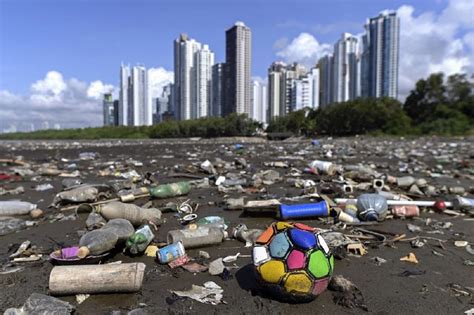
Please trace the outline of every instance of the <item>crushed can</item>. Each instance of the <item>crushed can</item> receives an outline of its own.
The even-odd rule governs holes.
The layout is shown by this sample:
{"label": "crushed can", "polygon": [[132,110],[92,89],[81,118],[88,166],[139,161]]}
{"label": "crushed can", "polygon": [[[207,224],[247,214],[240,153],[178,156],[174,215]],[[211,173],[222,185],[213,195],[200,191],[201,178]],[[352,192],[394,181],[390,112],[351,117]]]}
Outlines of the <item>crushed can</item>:
{"label": "crushed can", "polygon": [[417,217],[420,215],[420,211],[418,206],[414,205],[394,205],[396,206],[392,206],[392,214],[397,217]]}

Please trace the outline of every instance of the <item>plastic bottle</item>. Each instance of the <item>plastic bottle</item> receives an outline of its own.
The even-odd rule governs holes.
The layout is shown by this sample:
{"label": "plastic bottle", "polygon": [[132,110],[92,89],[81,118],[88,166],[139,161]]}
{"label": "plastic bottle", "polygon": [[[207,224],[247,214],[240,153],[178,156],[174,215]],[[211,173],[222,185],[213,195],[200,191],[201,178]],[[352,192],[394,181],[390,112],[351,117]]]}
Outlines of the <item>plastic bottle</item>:
{"label": "plastic bottle", "polygon": [[0,201],[0,216],[22,215],[28,214],[37,207],[36,204],[34,204],[27,202],[15,200],[11,200],[7,201]]}
{"label": "plastic bottle", "polygon": [[232,232],[232,236],[240,241],[244,242],[249,245],[254,245],[259,236],[265,231],[261,229],[248,229],[248,227],[244,224],[239,224],[238,226],[234,228]]}
{"label": "plastic bottle", "polygon": [[95,210],[108,220],[120,218],[128,220],[132,225],[137,226],[149,221],[153,222],[155,224],[161,224],[161,216],[162,214],[160,210],[153,208],[142,208],[137,206],[133,204],[129,204],[118,202],[111,202],[106,204],[100,205]]}
{"label": "plastic bottle", "polygon": [[134,255],[144,252],[146,248],[154,238],[154,235],[149,225],[145,225],[140,228],[131,236],[130,236],[126,242],[126,247],[129,252]]}
{"label": "plastic bottle", "polygon": [[361,194],[357,199],[357,207],[358,211],[357,214],[359,219],[363,221],[383,221],[388,213],[388,209],[387,200],[382,196],[378,194]]}
{"label": "plastic bottle", "polygon": [[176,243],[180,241],[183,243],[184,248],[193,248],[210,245],[218,244],[222,242],[225,237],[227,237],[227,232],[215,227],[200,227],[196,229],[180,230],[173,230],[168,232],[167,238],[168,244]]}
{"label": "plastic bottle", "polygon": [[189,182],[183,181],[184,182],[180,182],[169,184],[159,185],[154,187],[150,187],[149,190],[151,196],[157,198],[167,198],[184,195],[188,194],[191,188]]}
{"label": "plastic bottle", "polygon": [[128,220],[119,218],[117,219],[113,219],[109,221],[105,224],[101,230],[105,230],[110,231],[116,234],[118,238],[118,242],[120,243],[124,242],[130,238],[135,232],[135,230],[132,224]]}
{"label": "plastic bottle", "polygon": [[83,258],[89,255],[99,255],[103,253],[107,252],[114,248],[118,240],[117,235],[111,231],[99,229],[100,230],[94,230],[87,233],[82,236],[79,242],[80,247],[77,255],[79,258]]}
{"label": "plastic bottle", "polygon": [[328,217],[330,214],[330,208],[326,201],[322,201],[317,203],[304,204],[288,205],[280,204],[280,216],[283,220],[297,218],[314,217]]}
{"label": "plastic bottle", "polygon": [[102,228],[106,223],[105,219],[99,214],[96,212],[91,212],[88,216],[85,223],[87,228],[90,230],[100,228]]}
{"label": "plastic bottle", "polygon": [[320,173],[329,175],[331,176],[335,174],[337,170],[336,166],[331,162],[318,160],[313,160],[309,165],[310,169],[311,168],[317,169]]}
{"label": "plastic bottle", "polygon": [[75,203],[88,202],[92,202],[96,200],[99,191],[96,187],[90,186],[81,186],[76,188],[58,193],[54,198],[52,204],[53,206],[57,206],[63,202],[70,202]]}

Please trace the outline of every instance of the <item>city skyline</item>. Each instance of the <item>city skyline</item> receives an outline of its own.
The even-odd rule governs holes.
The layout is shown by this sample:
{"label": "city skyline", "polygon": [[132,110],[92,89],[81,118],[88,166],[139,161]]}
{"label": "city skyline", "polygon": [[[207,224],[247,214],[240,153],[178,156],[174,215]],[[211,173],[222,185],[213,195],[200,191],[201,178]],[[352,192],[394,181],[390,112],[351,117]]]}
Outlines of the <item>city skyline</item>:
{"label": "city skyline", "polygon": [[[404,97],[415,81],[434,71],[442,71],[450,73],[472,69],[472,64],[470,38],[474,38],[472,34],[473,26],[470,19],[466,19],[465,14],[472,7],[472,3],[459,1],[455,2],[442,1],[434,5],[419,2],[412,4],[408,1],[395,1],[390,4],[381,4],[376,7],[372,3],[353,12],[352,23],[346,25],[339,23],[347,17],[346,13],[323,19],[317,14],[325,10],[324,6],[310,18],[304,13],[298,23],[289,23],[294,14],[281,15],[280,19],[270,18],[264,22],[272,29],[272,41],[267,40],[268,30],[262,30],[262,23],[257,22],[255,17],[245,18],[245,14],[236,9],[237,18],[229,22],[229,16],[224,15],[209,23],[212,27],[213,31],[203,33],[200,27],[185,29],[186,21],[182,23],[181,31],[188,32],[190,36],[208,44],[215,53],[216,62],[224,61],[224,36],[221,31],[228,28],[236,20],[242,20],[252,28],[252,33],[256,38],[253,50],[253,76],[264,77],[271,61],[280,60],[287,62],[298,61],[307,65],[308,61],[332,51],[332,46],[343,32],[348,32],[359,38],[368,17],[376,16],[378,12],[389,8],[397,11],[401,19],[400,42],[401,47],[400,66],[400,98]],[[82,104],[82,120],[78,115],[74,115],[62,125],[68,127],[98,125],[102,117],[94,117],[102,111],[101,102],[102,94],[111,88],[117,89],[119,82],[116,70],[107,75],[93,78],[77,75],[60,67],[51,67],[41,75],[37,74],[26,80],[24,74],[21,81],[24,87],[13,87],[17,76],[25,72],[22,64],[13,75],[6,76],[15,62],[5,63],[13,58],[8,50],[2,60],[0,88],[4,117],[11,117],[10,121],[25,121],[25,125],[30,126],[33,121],[38,125],[44,120],[52,120],[48,108],[56,108],[57,117],[67,117],[67,112],[72,104]],[[169,65],[172,49],[160,41],[161,49],[155,55],[155,61],[151,62],[145,58],[137,60],[153,70],[150,80],[152,84],[162,86],[166,85],[172,69]],[[25,102],[22,106],[33,109],[29,112],[31,118],[22,119],[22,115],[13,108],[19,102]],[[310,29],[304,25],[308,20],[333,29],[323,35],[322,28]],[[422,43],[427,48],[431,44],[442,43],[441,48],[437,50],[420,48],[416,42]],[[313,4],[303,1],[295,4],[295,8],[309,8]],[[222,23],[225,19],[225,28],[217,30],[212,23]],[[9,25],[14,14],[3,20],[2,26]],[[120,58],[122,62],[135,60],[132,53],[130,57]],[[46,62],[30,69],[37,71],[42,67],[48,66]],[[98,71],[106,71],[107,67],[98,66],[92,67]],[[2,45],[10,43],[7,37],[2,40]],[[167,36],[177,37],[178,31],[170,35],[166,32]],[[74,67],[86,69],[92,65],[85,63],[84,67]],[[4,120],[0,129],[8,128]],[[111,75],[115,76],[113,80],[106,79]],[[431,58],[426,58],[426,53],[432,54]],[[162,36],[164,32],[160,30],[157,35]],[[271,60],[267,64],[261,60]],[[275,24],[275,19],[281,22]]]}

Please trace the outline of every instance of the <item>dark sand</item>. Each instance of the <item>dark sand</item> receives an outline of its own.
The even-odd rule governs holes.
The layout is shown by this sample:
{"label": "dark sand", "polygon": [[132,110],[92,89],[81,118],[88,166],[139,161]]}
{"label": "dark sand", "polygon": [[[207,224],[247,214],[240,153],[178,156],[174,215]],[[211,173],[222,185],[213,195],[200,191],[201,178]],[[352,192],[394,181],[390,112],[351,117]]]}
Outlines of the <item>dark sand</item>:
{"label": "dark sand", "polygon": [[[355,283],[363,294],[369,313],[380,314],[460,314],[474,307],[472,296],[458,296],[448,287],[453,283],[465,288],[474,288],[473,267],[462,265],[465,259],[474,259],[465,249],[454,247],[454,240],[466,240],[474,245],[473,221],[465,220],[467,216],[455,218],[447,215],[424,212],[420,217],[452,222],[452,228],[440,231],[444,234],[425,234],[435,229],[423,226],[423,221],[394,219],[386,221],[372,228],[397,234],[406,233],[408,238],[417,235],[407,230],[406,223],[421,225],[424,230],[421,234],[446,240],[442,249],[435,240],[421,248],[413,249],[408,242],[397,242],[393,247],[369,248],[367,255],[361,257],[351,256],[335,262],[335,275],[342,275]],[[360,309],[349,309],[335,304],[332,293],[328,290],[311,303],[297,305],[282,303],[261,296],[256,286],[252,271],[251,258],[239,258],[235,264],[239,267],[231,270],[233,278],[227,281],[207,273],[193,274],[179,268],[173,271],[166,266],[161,266],[149,257],[131,258],[119,253],[106,261],[143,262],[147,265],[142,291],[135,294],[113,294],[93,295],[80,305],[76,303],[74,295],[60,298],[77,306],[77,314],[109,314],[113,311],[120,311],[124,314],[133,309],[141,308],[150,314],[177,314],[181,313],[220,314],[316,314],[365,313]],[[156,172],[162,183],[178,180],[166,177],[166,170],[176,164],[185,165],[219,157],[226,161],[232,161],[236,156],[224,156],[223,142],[232,145],[236,141],[222,139],[217,141],[130,141],[120,144],[115,141],[84,143],[81,148],[74,147],[73,141],[58,142],[50,148],[41,147],[33,150],[31,145],[23,144],[13,151],[11,146],[0,142],[0,157],[5,158],[20,155],[32,163],[52,162],[62,158],[77,159],[80,152],[92,151],[100,153],[100,161],[124,160],[130,157],[143,162],[145,166],[135,168],[139,173]],[[0,263],[8,262],[8,255],[26,240],[48,252],[52,250],[56,242],[62,245],[76,245],[79,239],[77,231],[85,228],[83,213],[78,220],[51,223],[42,220],[39,225],[16,233],[0,237]],[[21,306],[31,293],[48,293],[48,280],[52,265],[47,261],[22,264],[23,271],[0,276],[0,310]],[[199,216],[220,215],[230,221],[230,227],[243,222],[250,228],[265,228],[276,219],[265,217],[244,217],[240,211],[224,211],[219,205],[225,198],[214,188],[193,190],[188,197],[201,204],[198,212]],[[265,160],[275,161],[284,154],[274,148],[282,146],[289,154],[308,147],[308,140],[301,142],[266,142],[245,145],[256,150],[243,154],[251,166],[248,172],[252,173],[262,168]],[[224,289],[224,299],[226,303],[215,306],[207,305],[188,299],[173,300],[171,290],[189,290],[192,284],[202,285],[211,279]],[[37,193],[34,189],[38,182],[27,181],[5,184],[9,187],[24,186],[26,193],[18,196],[1,196],[0,200],[19,199],[36,203],[40,209],[45,209],[48,215],[58,212],[47,208],[56,193],[61,189],[61,178],[51,177],[51,182],[55,189]],[[251,248],[245,248],[243,243],[233,240],[228,240],[219,246],[202,248],[210,253],[211,260],[240,252],[244,255],[251,255]],[[382,151],[376,154],[368,154],[365,148],[363,153],[348,158],[346,164],[363,161],[397,166],[398,160],[389,158],[389,154]],[[112,178],[95,176],[99,167],[94,167],[94,161],[79,161],[78,165],[86,183],[104,183]],[[267,187],[268,193],[279,197],[301,194],[300,189],[292,188],[284,182]],[[165,241],[167,230],[178,228],[179,224],[172,214],[166,213],[167,223],[161,226],[154,240]],[[309,148],[313,153],[306,155],[304,160],[287,160],[301,170],[311,158],[320,158],[320,150]],[[409,253],[414,251],[420,263],[416,265],[398,260]],[[407,270],[422,270],[427,273],[417,276],[405,277],[398,275]],[[298,220],[309,225],[325,228],[330,227],[319,220]],[[377,266],[370,260],[377,256],[387,259],[387,263]],[[466,187],[474,185],[472,181],[460,178],[459,183]],[[364,140],[359,139],[354,148],[363,150]],[[449,162],[444,168],[458,168],[458,162]],[[429,165],[433,165],[433,158],[429,155],[423,159]],[[198,257],[197,249],[187,251],[191,257]],[[154,200],[156,206],[165,204],[168,200]],[[473,165],[472,156],[467,155],[462,157]],[[198,154],[195,159],[189,160],[188,152]],[[424,139],[422,144],[429,140],[436,146],[437,139]],[[218,206],[208,206],[207,201],[216,201]],[[337,143],[344,140],[327,140],[323,143]],[[258,195],[247,195],[247,200],[256,199]],[[303,175],[317,181],[319,177],[312,175]],[[457,183],[455,179],[446,181],[447,185]],[[438,141],[459,142],[453,139],[441,139]],[[465,140],[473,148],[473,139]],[[276,169],[283,175],[289,170]],[[157,164],[149,164],[152,159],[158,160]],[[163,160],[162,155],[174,155]],[[136,204],[142,204],[148,200],[139,200]],[[433,250],[444,256],[433,255]],[[395,169],[390,174],[399,175]],[[338,155],[331,160],[338,160]]]}

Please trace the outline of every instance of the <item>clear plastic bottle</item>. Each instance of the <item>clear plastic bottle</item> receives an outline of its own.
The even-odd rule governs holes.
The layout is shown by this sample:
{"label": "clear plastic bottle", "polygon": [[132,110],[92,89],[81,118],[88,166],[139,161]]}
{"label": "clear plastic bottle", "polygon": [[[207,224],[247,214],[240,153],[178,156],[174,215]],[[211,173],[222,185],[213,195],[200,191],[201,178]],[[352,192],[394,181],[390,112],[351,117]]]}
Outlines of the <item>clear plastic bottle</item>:
{"label": "clear plastic bottle", "polygon": [[16,200],[10,200],[6,201],[0,201],[0,216],[24,215],[28,214],[37,207],[36,204],[34,204],[27,202]]}
{"label": "clear plastic bottle", "polygon": [[144,252],[147,247],[151,242],[154,238],[154,235],[149,225],[145,225],[140,228],[131,236],[130,236],[126,242],[126,247],[129,252],[134,255],[140,254],[140,253]]}
{"label": "clear plastic bottle", "polygon": [[78,257],[83,258],[89,255],[99,255],[103,253],[107,252],[114,248],[118,240],[117,235],[111,231],[105,230],[99,229],[101,230],[94,230],[87,233],[82,236],[79,242],[80,247],[78,253]]}
{"label": "clear plastic bottle", "polygon": [[133,204],[129,204],[118,202],[112,202],[105,204],[101,205],[95,210],[108,220],[120,218],[128,220],[132,225],[137,226],[147,222],[152,222],[157,225],[161,223],[161,216],[162,214],[160,210],[153,208],[142,208]]}
{"label": "clear plastic bottle", "polygon": [[357,215],[360,220],[365,221],[383,221],[388,213],[388,207],[386,198],[378,194],[361,194],[357,199]]}
{"label": "clear plastic bottle", "polygon": [[219,228],[215,227],[200,227],[196,229],[178,230],[173,230],[168,232],[167,238],[168,244],[176,243],[180,241],[183,243],[184,248],[193,248],[211,245],[218,244],[222,243],[223,239],[227,237],[227,232]]}
{"label": "clear plastic bottle", "polygon": [[110,220],[105,224],[101,230],[105,230],[110,231],[116,234],[118,238],[118,242],[120,243],[124,242],[130,238],[135,232],[135,230],[132,224],[128,220],[119,218],[118,219],[114,219]]}

